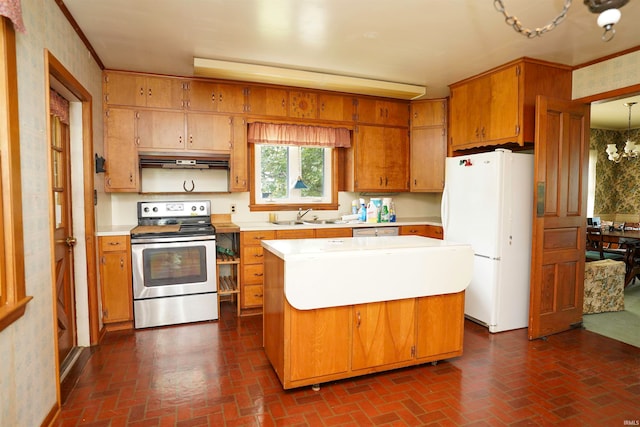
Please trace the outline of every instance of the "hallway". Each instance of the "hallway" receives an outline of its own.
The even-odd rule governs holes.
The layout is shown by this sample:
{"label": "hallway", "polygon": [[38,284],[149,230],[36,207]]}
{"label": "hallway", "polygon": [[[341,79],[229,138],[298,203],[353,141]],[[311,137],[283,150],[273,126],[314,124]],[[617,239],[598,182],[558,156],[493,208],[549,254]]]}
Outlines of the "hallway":
{"label": "hallway", "polygon": [[155,329],[110,333],[92,355],[63,407],[56,426],[294,426],[320,426],[517,425],[565,425],[570,426],[637,425],[640,418],[640,349],[581,329],[573,330],[544,339],[528,342],[525,329],[492,335],[476,324],[465,321],[464,355],[456,359],[325,384],[315,393],[309,386],[284,392],[262,349],[262,322],[259,316],[236,319],[229,304],[223,304],[222,321]]}

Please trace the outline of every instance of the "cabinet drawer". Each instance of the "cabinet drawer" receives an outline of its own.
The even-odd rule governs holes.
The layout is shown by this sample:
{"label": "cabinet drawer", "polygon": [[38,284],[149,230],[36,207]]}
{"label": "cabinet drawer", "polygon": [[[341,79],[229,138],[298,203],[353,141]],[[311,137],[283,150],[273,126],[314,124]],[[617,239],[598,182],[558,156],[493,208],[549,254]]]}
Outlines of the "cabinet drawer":
{"label": "cabinet drawer", "polygon": [[251,231],[243,232],[242,235],[243,245],[260,245],[260,240],[271,240],[275,239],[275,235],[276,235],[275,231],[266,231]]}
{"label": "cabinet drawer", "polygon": [[427,226],[425,225],[409,225],[405,226],[401,226],[400,229],[400,235],[413,235],[424,236],[426,237],[427,230]]}
{"label": "cabinet drawer", "polygon": [[244,307],[262,306],[263,302],[263,285],[252,285],[250,286],[244,286],[243,291],[242,301]]}
{"label": "cabinet drawer", "polygon": [[243,263],[247,265],[252,264],[262,264],[264,255],[263,254],[263,250],[262,246],[246,246],[242,248],[242,257],[241,259]]}
{"label": "cabinet drawer", "polygon": [[116,236],[103,236],[99,238],[100,244],[100,250],[103,252],[114,252],[125,251],[129,250],[128,236],[124,235],[118,235]]}
{"label": "cabinet drawer", "polygon": [[241,276],[243,284],[248,285],[263,285],[264,273],[263,264],[253,264],[251,265],[244,265],[242,270],[242,274]]}
{"label": "cabinet drawer", "polygon": [[439,226],[426,225],[426,237],[429,237],[439,239],[443,239],[443,228]]}
{"label": "cabinet drawer", "polygon": [[317,238],[343,238],[352,237],[352,228],[317,228],[315,236]]}
{"label": "cabinet drawer", "polygon": [[278,230],[276,233],[276,239],[309,239],[315,237],[315,231],[312,229],[306,229],[302,230],[296,229],[291,229],[287,230]]}

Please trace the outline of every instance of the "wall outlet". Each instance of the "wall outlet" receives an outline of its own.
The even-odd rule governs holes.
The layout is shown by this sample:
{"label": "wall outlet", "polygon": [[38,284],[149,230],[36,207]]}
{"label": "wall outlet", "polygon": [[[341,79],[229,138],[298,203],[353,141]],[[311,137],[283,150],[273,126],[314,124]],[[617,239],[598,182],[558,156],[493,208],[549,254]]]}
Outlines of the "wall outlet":
{"label": "wall outlet", "polygon": [[236,211],[236,206],[235,204],[231,204],[230,209],[231,213],[235,213]]}

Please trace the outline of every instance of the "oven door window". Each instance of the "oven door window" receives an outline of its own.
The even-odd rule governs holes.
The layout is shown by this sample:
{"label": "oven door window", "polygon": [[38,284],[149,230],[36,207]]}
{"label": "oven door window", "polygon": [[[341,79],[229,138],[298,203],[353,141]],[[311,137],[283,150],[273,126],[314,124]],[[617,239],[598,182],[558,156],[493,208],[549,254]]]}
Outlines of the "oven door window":
{"label": "oven door window", "polygon": [[190,246],[186,247],[158,248],[143,249],[144,283],[144,287],[152,287],[203,282],[207,281],[206,254],[206,250],[205,246]]}

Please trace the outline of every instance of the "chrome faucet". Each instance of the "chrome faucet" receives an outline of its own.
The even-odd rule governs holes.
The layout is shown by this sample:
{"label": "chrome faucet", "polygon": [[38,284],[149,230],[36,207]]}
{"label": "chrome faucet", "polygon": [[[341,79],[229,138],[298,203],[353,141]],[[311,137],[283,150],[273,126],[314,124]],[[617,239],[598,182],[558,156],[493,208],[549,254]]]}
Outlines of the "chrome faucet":
{"label": "chrome faucet", "polygon": [[308,212],[312,211],[312,208],[306,209],[303,213],[301,208],[299,208],[296,219],[298,221],[302,220],[302,219]]}

